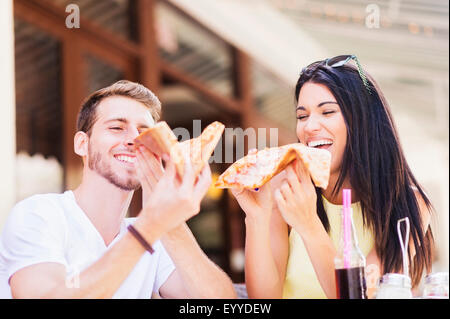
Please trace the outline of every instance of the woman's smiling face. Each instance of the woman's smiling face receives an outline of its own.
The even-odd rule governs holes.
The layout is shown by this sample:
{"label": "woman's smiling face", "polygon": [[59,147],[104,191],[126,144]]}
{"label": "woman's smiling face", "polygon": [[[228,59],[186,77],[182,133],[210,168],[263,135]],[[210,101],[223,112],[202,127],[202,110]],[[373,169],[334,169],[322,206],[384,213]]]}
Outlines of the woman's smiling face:
{"label": "woman's smiling face", "polygon": [[300,142],[310,147],[325,149],[329,151],[332,155],[331,170],[331,174],[338,172],[341,166],[347,140],[347,128],[341,110],[332,93],[325,85],[310,82],[306,82],[302,87],[299,94],[296,112],[297,116],[297,121],[296,132]]}

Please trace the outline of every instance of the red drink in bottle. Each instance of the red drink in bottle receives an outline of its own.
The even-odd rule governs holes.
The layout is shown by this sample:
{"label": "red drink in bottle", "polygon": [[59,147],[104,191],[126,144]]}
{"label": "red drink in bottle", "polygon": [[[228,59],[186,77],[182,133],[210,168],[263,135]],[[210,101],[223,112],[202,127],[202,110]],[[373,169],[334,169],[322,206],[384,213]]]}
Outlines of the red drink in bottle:
{"label": "red drink in bottle", "polygon": [[337,292],[337,299],[367,299],[366,291],[366,287],[364,275],[364,267],[354,267],[352,268],[348,268],[336,269],[335,272]]}
{"label": "red drink in bottle", "polygon": [[352,220],[351,197],[351,193],[349,189],[343,189],[343,205],[339,247],[335,259],[335,274],[337,299],[367,299],[365,277],[364,273],[365,263],[365,258],[358,247],[358,243]]}

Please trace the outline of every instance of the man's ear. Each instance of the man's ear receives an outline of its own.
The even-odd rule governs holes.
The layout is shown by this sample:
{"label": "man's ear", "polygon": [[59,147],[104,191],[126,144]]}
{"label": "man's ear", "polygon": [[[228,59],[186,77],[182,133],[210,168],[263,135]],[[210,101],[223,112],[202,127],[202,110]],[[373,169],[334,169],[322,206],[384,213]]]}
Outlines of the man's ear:
{"label": "man's ear", "polygon": [[74,137],[74,152],[78,155],[82,157],[87,156],[88,152],[89,137],[86,133],[82,131],[77,131]]}

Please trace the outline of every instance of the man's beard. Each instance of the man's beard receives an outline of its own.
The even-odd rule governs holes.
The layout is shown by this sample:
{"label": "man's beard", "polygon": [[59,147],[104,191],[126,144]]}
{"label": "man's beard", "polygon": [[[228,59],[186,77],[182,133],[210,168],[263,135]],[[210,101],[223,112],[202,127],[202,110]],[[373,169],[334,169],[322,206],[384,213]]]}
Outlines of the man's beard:
{"label": "man's beard", "polygon": [[138,180],[131,177],[127,177],[126,180],[122,179],[114,173],[109,164],[104,162],[100,153],[92,151],[90,143],[89,142],[88,151],[88,156],[89,158],[88,165],[91,170],[93,170],[110,182],[110,183],[123,190],[128,191],[132,191],[136,190],[141,186]]}

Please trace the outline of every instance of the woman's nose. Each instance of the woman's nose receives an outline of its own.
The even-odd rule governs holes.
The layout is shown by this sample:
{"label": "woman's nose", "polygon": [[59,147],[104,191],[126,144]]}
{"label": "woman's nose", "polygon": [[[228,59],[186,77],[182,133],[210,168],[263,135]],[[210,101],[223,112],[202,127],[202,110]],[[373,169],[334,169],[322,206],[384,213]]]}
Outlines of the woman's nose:
{"label": "woman's nose", "polygon": [[319,120],[313,115],[309,117],[304,128],[306,132],[312,132],[320,130],[321,125]]}

